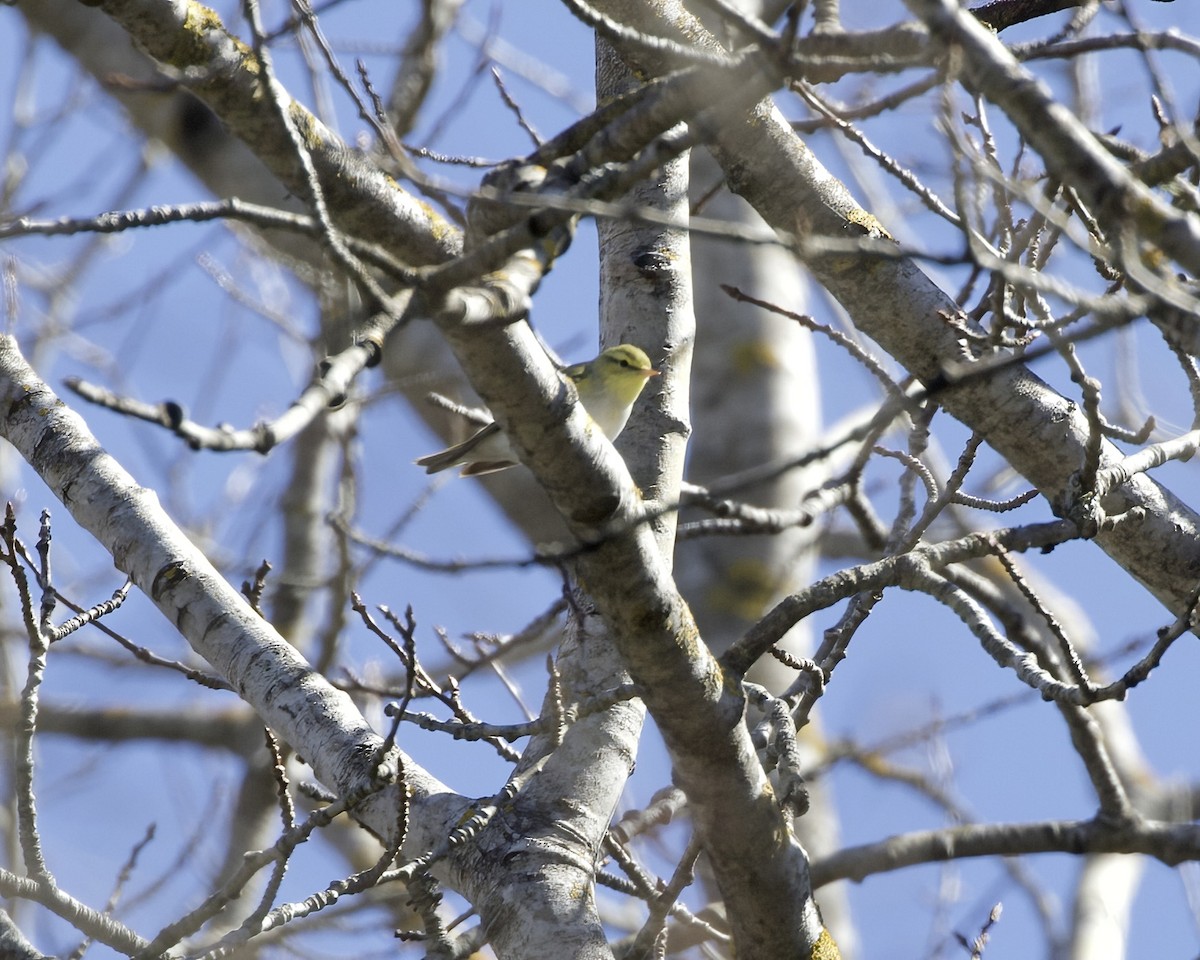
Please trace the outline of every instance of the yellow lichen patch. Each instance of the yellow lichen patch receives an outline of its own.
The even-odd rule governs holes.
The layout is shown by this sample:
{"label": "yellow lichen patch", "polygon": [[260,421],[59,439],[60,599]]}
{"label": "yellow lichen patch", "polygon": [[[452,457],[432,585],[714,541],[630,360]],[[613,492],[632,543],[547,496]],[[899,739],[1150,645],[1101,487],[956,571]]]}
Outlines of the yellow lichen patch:
{"label": "yellow lichen patch", "polygon": [[447,237],[458,232],[458,228],[441,216],[431,204],[420,198],[414,198],[416,205],[425,215],[434,234],[434,238],[440,243]]}
{"label": "yellow lichen patch", "polygon": [[315,151],[323,146],[323,139],[316,121],[304,106],[292,100],[289,105],[289,115],[296,130],[306,148],[311,151]]}
{"label": "yellow lichen patch", "polygon": [[874,216],[860,207],[847,212],[845,219],[848,224],[852,224],[860,228],[872,237],[894,240],[892,236]]}
{"label": "yellow lichen patch", "polygon": [[213,9],[198,3],[189,3],[187,7],[182,29],[178,32],[169,54],[164,55],[156,52],[156,58],[176,68],[183,69],[190,67],[208,65],[212,56],[211,39],[212,33],[227,33],[220,17]]}
{"label": "yellow lichen patch", "polygon": [[761,371],[774,371],[780,368],[779,358],[771,344],[765,341],[756,339],[742,342],[736,346],[732,358],[732,366],[737,375],[748,375]]}
{"label": "yellow lichen patch", "polygon": [[810,960],[840,960],[841,955],[836,943],[826,928],[822,928],[820,935],[810,954]]}
{"label": "yellow lichen patch", "polygon": [[1157,273],[1169,269],[1170,261],[1166,254],[1158,247],[1152,244],[1143,243],[1138,246],[1138,255],[1143,264],[1151,270]]}
{"label": "yellow lichen patch", "polygon": [[[845,212],[841,228],[849,237],[873,240],[888,240],[895,242],[894,238],[873,215],[857,207]],[[843,274],[853,271],[864,271],[880,261],[876,258],[855,253],[846,254],[832,254],[822,258],[823,268],[836,274]]]}
{"label": "yellow lichen patch", "polygon": [[235,47],[246,66],[247,71],[256,76],[261,72],[261,65],[259,60],[254,54],[252,47],[236,36],[232,35],[228,35],[228,40]]}
{"label": "yellow lichen patch", "polygon": [[874,752],[864,752],[856,756],[856,761],[864,771],[886,777],[894,774],[894,767],[879,754]]}
{"label": "yellow lichen patch", "polygon": [[729,564],[720,580],[710,591],[708,597],[710,605],[716,610],[731,613],[744,620],[751,621],[756,620],[773,597],[778,587],[778,579],[775,572],[766,564],[757,558],[745,557],[736,560]]}

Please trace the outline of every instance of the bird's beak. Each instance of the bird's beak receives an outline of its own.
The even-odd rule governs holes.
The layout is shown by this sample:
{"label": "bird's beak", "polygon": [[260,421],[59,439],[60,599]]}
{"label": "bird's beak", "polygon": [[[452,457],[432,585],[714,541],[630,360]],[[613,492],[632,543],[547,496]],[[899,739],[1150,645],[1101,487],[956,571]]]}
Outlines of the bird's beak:
{"label": "bird's beak", "polygon": [[644,375],[647,379],[661,375],[661,371],[654,369],[648,369],[650,370],[644,371]]}

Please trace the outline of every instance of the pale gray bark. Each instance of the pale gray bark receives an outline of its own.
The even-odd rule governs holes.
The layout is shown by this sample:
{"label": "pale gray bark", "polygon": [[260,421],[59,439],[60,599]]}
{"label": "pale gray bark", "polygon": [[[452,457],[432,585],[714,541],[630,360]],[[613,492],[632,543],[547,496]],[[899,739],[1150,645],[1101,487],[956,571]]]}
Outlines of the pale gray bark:
{"label": "pale gray bark", "polygon": [[[468,261],[451,293],[425,304],[439,326],[413,327],[384,353],[390,375],[405,379],[424,374],[444,337],[546,491],[535,501],[519,473],[494,480],[497,496],[539,541],[597,541],[576,563],[594,607],[568,638],[559,658],[568,703],[580,703],[633,676],[661,730],[726,902],[741,958],[789,956],[811,949],[823,932],[812,902],[807,856],[789,832],[741,721],[745,701],[700,640],[719,648],[736,638],[770,600],[803,582],[803,534],[721,545],[679,565],[678,590],[670,566],[675,514],[655,511],[676,501],[685,440],[693,327],[686,247],[678,230],[613,221],[603,226],[602,340],[661,345],[666,373],[621,440],[625,462],[588,432],[586,418],[525,324],[500,328],[463,323],[474,264]],[[1084,524],[1097,517],[1071,487],[1092,430],[1082,412],[1019,364],[984,371],[948,364],[962,355],[960,333],[944,321],[956,304],[912,263],[846,252],[846,237],[884,238],[885,231],[821,165],[769,101],[748,110],[704,117],[726,178],[766,222],[799,244],[816,279],[840,301],[858,327],[936,391],[936,399],[1039,487],[1056,511]],[[378,740],[351,705],[257,618],[95,443],[6,344],[1,357],[12,367],[4,392],[13,442],[204,655],[331,785],[344,792],[369,783],[365,761]],[[520,789],[511,805],[450,861],[451,880],[477,906],[500,956],[611,956],[590,889],[594,858],[635,752],[642,708],[621,704],[533,741],[514,777]],[[811,444],[817,405],[802,365],[767,363],[746,383],[724,379],[740,358],[803,358],[807,338],[781,318],[766,318],[745,352],[731,323],[698,359],[704,440],[694,448],[701,481]],[[974,43],[968,81],[1008,109],[1018,124],[1046,124],[1029,135],[1065,178],[1082,157],[1083,188],[1118,234],[1131,204],[1142,204],[1153,241],[1185,266],[1197,263],[1195,218],[1164,209],[1067,119],[1051,109],[951,6],[913,3],[949,43]],[[179,66],[214,68],[195,89],[240,137],[255,143],[256,189],[308,192],[295,149],[270,111],[260,111],[246,55],[214,21],[196,23],[183,3],[107,0],[102,5],[148,48]],[[375,240],[412,264],[446,264],[461,253],[461,236],[287,99],[294,109],[338,228]],[[1180,611],[1200,574],[1200,524],[1194,512],[1141,474],[1101,499],[1103,512],[1126,519],[1097,536],[1099,545],[1173,611]],[[1164,858],[1194,855],[1194,835],[1159,824],[1131,838],[1133,823],[1094,823],[1015,831],[967,829],[897,839],[856,859],[850,850],[825,875],[856,876],[937,857],[1062,848],[1063,837],[1090,849],[1143,850]],[[1118,811],[1123,785],[1142,772],[1136,750],[1120,751],[1124,718],[1063,711],[1098,793],[1109,776]],[[436,848],[467,803],[409,764],[414,810],[408,853]],[[615,20],[716,53],[682,5],[597,2]],[[138,96],[128,102],[139,123],[180,150],[181,100]],[[671,160],[659,182],[634,195],[637,204],[679,217],[686,197],[682,160]],[[768,505],[795,503],[810,481],[792,470],[761,493]],[[648,75],[666,70],[670,60],[614,35],[615,47]],[[508,250],[500,271],[523,259],[545,265],[539,234]],[[894,40],[914,62],[936,48],[914,27]],[[73,40],[60,28],[60,39],[96,71],[113,70],[111,61],[87,57],[96,39]],[[735,72],[697,71],[694,100],[703,101]],[[386,796],[360,812],[382,835],[394,827]],[[1078,942],[1089,942],[1097,927],[1087,916],[1082,886]],[[618,163],[646,145],[644,140],[598,159]],[[766,295],[795,310],[799,293],[787,289]],[[250,153],[225,143],[239,158],[219,175],[230,179]],[[798,283],[784,255],[768,270]],[[720,270],[698,259],[701,277],[721,280]],[[1126,862],[1120,882],[1132,891],[1135,870]]]}
{"label": "pale gray bark", "polygon": [[[1082,412],[1019,363],[971,376],[969,368],[960,384],[938,392],[938,399],[949,412],[978,432],[1061,511],[1074,507],[1067,494],[1070,479],[1083,462],[1090,431]],[[863,213],[852,197],[798,138],[772,104],[765,102],[717,128],[714,152],[733,189],[747,199],[773,228],[805,238],[812,250],[818,237],[844,237],[848,224],[862,223]],[[956,313],[956,303],[909,260],[862,259],[826,253],[807,257],[806,264],[820,282],[843,305],[859,330],[872,338],[916,376],[936,384],[946,375],[948,359],[960,356],[960,334],[939,318]],[[1200,517],[1157,483],[1140,474],[1113,493],[1103,506],[1110,515],[1129,515],[1131,520],[1095,537],[1097,544],[1176,614],[1182,610],[1200,572]],[[670,35],[684,13],[670,4],[660,18],[643,5],[616,0],[596,5],[614,19],[658,35]],[[648,59],[643,50],[631,49],[625,54],[637,63]],[[1117,453],[1106,443],[1104,460],[1111,463]]]}
{"label": "pale gray bark", "polygon": [[1128,955],[1129,915],[1146,863],[1138,857],[1110,855],[1097,855],[1086,859],[1082,865],[1074,905],[1070,935],[1067,939],[1070,960],[1121,960]]}
{"label": "pale gray bark", "polygon": [[[92,533],[112,555],[117,568],[128,575],[205,660],[254,708],[259,717],[307,759],[319,779],[343,795],[370,794],[355,811],[381,835],[387,836],[394,830],[394,787],[381,790],[370,761],[381,742],[344,692],[336,690],[257,614],[162,511],[154,492],[140,486],[94,439],[81,417],[68,408],[27,364],[11,336],[0,338],[0,403],[5,411],[3,434],[67,507],[78,524]],[[418,813],[408,842],[416,853],[433,848],[464,810],[466,802],[410,761],[405,761],[406,783]],[[396,774],[395,758],[381,758]]]}

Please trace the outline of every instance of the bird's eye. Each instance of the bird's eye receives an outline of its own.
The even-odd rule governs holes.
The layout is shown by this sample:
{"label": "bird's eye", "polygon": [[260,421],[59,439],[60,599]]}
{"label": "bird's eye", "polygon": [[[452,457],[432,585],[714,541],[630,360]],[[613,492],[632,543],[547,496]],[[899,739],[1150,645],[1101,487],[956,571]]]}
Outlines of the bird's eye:
{"label": "bird's eye", "polygon": [[620,365],[625,368],[629,368],[631,366],[628,360],[623,359],[620,361]]}

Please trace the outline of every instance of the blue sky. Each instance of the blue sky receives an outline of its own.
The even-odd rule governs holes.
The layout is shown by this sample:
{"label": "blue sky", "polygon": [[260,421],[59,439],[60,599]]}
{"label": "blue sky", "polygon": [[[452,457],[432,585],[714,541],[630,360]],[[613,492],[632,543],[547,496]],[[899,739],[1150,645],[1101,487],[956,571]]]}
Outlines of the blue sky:
{"label": "blue sky", "polygon": [[[222,277],[307,332],[317,319],[304,291],[283,270],[253,258],[219,225],[182,225],[107,238],[31,239],[5,244],[21,281],[13,328],[24,344],[45,333],[31,361],[52,384],[74,374],[146,400],[177,399],[200,422],[245,424],[283,411],[310,374],[312,356],[282,330],[231,298],[216,281]],[[131,887],[136,892],[183,857],[185,870],[127,916],[146,935],[207,883],[216,865],[210,847],[185,856],[197,817],[229,807],[240,776],[236,762],[191,748],[110,747],[46,736],[40,742],[39,792],[52,866],[73,894],[99,906],[125,854],[152,820],[160,831]],[[52,42],[29,39],[15,10],[0,12],[0,112],[0,135],[28,166],[11,208],[43,218],[206,198],[202,188],[162,150],[145,146],[93,80],[80,80]],[[543,135],[555,134],[591,104],[592,38],[586,29],[550,0],[518,4],[467,3],[468,23],[445,44],[445,73],[412,140],[442,151],[498,158],[524,153],[530,145],[486,74],[473,80],[488,30],[505,42],[491,51],[508,89]],[[901,732],[1022,692],[948,613],[925,598],[890,593],[879,614],[863,628],[821,708],[827,736],[871,746]],[[271,512],[290,469],[287,449],[270,454],[191,454],[162,430],[85,408],[90,428],[238,582],[281,548]],[[1094,811],[1086,780],[1053,707],[1032,696],[991,716],[927,739],[892,759],[941,776],[955,797],[979,819],[1087,818]],[[1037,938],[1032,907],[1000,865],[991,861],[925,867],[871,879],[851,891],[865,957],[955,956],[940,924],[970,934],[997,900],[1006,904],[987,957],[1029,956]],[[438,660],[435,625],[455,640],[468,631],[503,633],[519,629],[558,597],[558,577],[540,569],[449,577],[383,561],[358,586],[369,603],[414,604],[425,656]],[[374,376],[364,384],[374,394],[352,451],[361,470],[360,511],[381,532],[426,492],[428,480],[410,461],[439,443]],[[1087,610],[1097,653],[1113,653],[1169,622],[1166,613],[1093,545],[1070,544],[1026,561]],[[50,661],[48,703],[225,707],[230,699],[139,668],[93,633],[70,643],[104,656],[83,656],[69,647]],[[1200,762],[1191,733],[1200,719],[1193,683],[1200,663],[1195,643],[1181,642],[1125,706],[1156,775],[1194,783]],[[442,483],[403,535],[404,544],[435,556],[524,556],[529,549],[472,481]],[[594,230],[587,223],[536,297],[532,322],[571,361],[595,352],[597,281]],[[842,764],[813,784],[835,790],[847,845],[943,824],[943,814],[909,789]],[[1164,427],[1185,428],[1190,416],[1185,386],[1154,338],[1139,329],[1080,349],[1090,371],[1119,389],[1128,368]],[[1148,862],[1132,928],[1137,956],[1184,957],[1200,952],[1200,924],[1177,872]],[[338,5],[322,22],[347,65],[360,56],[384,88],[412,6],[367,1]],[[1093,79],[1102,89],[1100,127],[1153,150],[1148,74],[1132,53],[1107,53]],[[887,224],[901,240],[943,253],[951,238],[909,195],[853,166],[832,135],[809,141],[823,161],[862,197],[886,190],[900,219]],[[507,769],[485,746],[454,745],[408,729],[405,747],[464,794],[491,794]],[[927,101],[867,125],[869,135],[940,190],[940,157]],[[55,533],[58,579],[89,604],[107,595],[120,581],[110,562],[57,508]],[[823,410],[829,423],[876,397],[871,379],[833,347],[818,344]],[[182,640],[137,596],[112,624],[158,652],[183,657]],[[0,460],[3,491],[18,503],[22,534],[30,542],[49,493],[8,455]],[[522,715],[500,678],[480,675],[464,686],[471,709],[499,722]],[[1179,117],[1193,117],[1200,77],[1194,62],[1166,53],[1156,61],[1173,88]],[[302,896],[329,880],[337,858],[316,844],[293,870],[285,896]],[[650,733],[628,800],[642,803],[668,779],[664,756]],[[1148,25],[1197,33],[1200,19],[1193,4],[1133,4]],[[1077,862],[1051,855],[1023,862],[1052,895],[1067,900]],[[366,672],[387,654],[360,629],[350,627],[341,648],[342,662]],[[364,940],[330,934],[330,957],[388,952],[392,943],[382,927]],[[1195,463],[1168,465],[1160,480],[1191,504],[1200,500]],[[849,26],[877,26],[904,17],[901,8],[846,4]],[[537,659],[513,668],[513,680],[535,707],[544,686],[544,665]],[[293,52],[280,48],[276,59],[295,96],[314,103]],[[340,132],[354,142],[366,127],[335,94]],[[1042,360],[1035,370],[1070,396],[1075,394],[1060,363]],[[1066,14],[1022,27],[1005,40],[1045,36]],[[880,504],[897,475],[894,463],[871,473]],[[818,296],[807,309],[820,321],[835,320],[836,308]],[[478,173],[438,167],[438,173],[468,189]],[[962,273],[930,266],[945,290],[955,290]],[[1043,503],[1016,513],[1019,523],[1050,519]],[[1061,90],[1064,67],[1038,67]],[[71,939],[57,930],[42,945],[57,950]],[[832,94],[851,100],[857,84],[845,80]],[[815,633],[833,623],[835,610],[815,619]],[[962,429],[949,425],[945,442],[962,442]],[[1012,149],[1002,121],[997,122],[1002,149]],[[8,658],[20,677],[20,651]]]}

